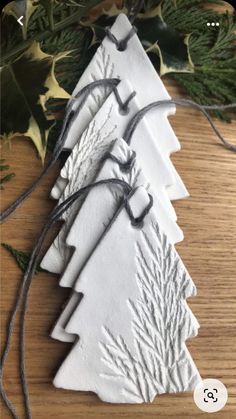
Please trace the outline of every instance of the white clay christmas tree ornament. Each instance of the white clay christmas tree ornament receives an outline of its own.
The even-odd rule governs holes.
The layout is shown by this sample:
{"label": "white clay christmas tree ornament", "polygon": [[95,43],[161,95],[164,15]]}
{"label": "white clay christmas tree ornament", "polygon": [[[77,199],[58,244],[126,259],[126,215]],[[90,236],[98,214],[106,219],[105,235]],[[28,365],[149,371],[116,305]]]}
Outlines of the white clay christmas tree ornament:
{"label": "white clay christmas tree ornament", "polygon": [[153,207],[151,208],[141,224],[135,225],[135,219],[143,214],[149,206],[150,198],[145,188],[139,187],[131,194],[112,220],[87,263],[84,267],[75,285],[76,291],[83,294],[82,300],[66,325],[66,332],[77,334],[79,338],[58,371],[54,380],[55,386],[67,389],[95,392],[103,401],[115,403],[139,403],[152,401],[157,394],[192,391],[201,378],[185,344],[186,339],[195,336],[198,330],[198,323],[186,303],[187,298],[196,294],[196,289],[181,260],[165,234],[161,230]]}
{"label": "white clay christmas tree ornament", "polygon": [[[167,99],[171,99],[161,80],[143,48],[138,36],[135,33],[129,40],[125,51],[119,51],[114,43],[106,36],[79,81],[72,95],[74,98],[85,86],[94,81],[109,78],[118,78],[122,80],[129,80],[132,87],[136,94],[140,109],[154,101]],[[175,112],[175,107],[172,105],[165,105],[157,110],[147,113],[147,119],[148,125],[160,148],[161,153],[167,158],[171,153],[180,149],[180,145],[168,121],[167,117]],[[67,135],[64,147],[71,150],[77,142],[85,129],[101,106],[110,92],[109,88],[100,87],[95,89],[89,96],[86,102],[86,105],[81,108],[79,113],[72,123]],[[116,37],[118,41],[123,40],[131,31],[132,27],[128,19],[124,14],[120,14],[111,28],[111,33]],[[184,198],[189,195],[177,172],[175,172],[176,184],[169,186],[169,195],[171,200]],[[65,173],[62,172],[52,191],[52,195],[55,199],[59,198],[66,184]],[[75,113],[78,107],[78,103],[73,99],[68,109],[74,109]],[[140,138],[139,130],[143,131],[140,124],[136,130],[137,138]]]}
{"label": "white clay christmas tree ornament", "polygon": [[[136,113],[139,107],[136,97],[132,98],[129,105],[129,113],[126,115],[121,114],[119,110],[120,108],[117,102],[116,96],[113,91],[99,110],[79,141],[74,147],[61,172],[63,178],[69,180],[58,202],[62,202],[72,194],[82,187],[87,185],[93,182],[101,164],[101,159],[106,151],[110,148],[112,141],[123,133],[127,124],[127,119]],[[140,164],[147,179],[155,193],[160,195],[160,200],[165,208],[168,215],[176,221],[176,215],[168,194],[168,185],[178,182],[178,176],[174,176],[175,170],[168,155],[165,160],[159,150],[159,146],[156,140],[151,134],[145,118],[140,123],[141,130],[134,137],[131,143],[131,147],[137,154]],[[68,260],[69,255],[65,240],[68,230],[71,226],[81,204],[77,202],[69,209],[64,214],[65,223],[52,245],[44,257],[41,264],[42,268],[55,273],[61,273],[65,267]],[[117,90],[123,103],[129,98],[133,91],[131,85],[126,81],[121,81]]]}
{"label": "white clay christmas tree ornament", "polygon": [[[90,256],[96,245],[110,221],[118,209],[124,196],[124,191],[120,186],[114,185],[104,185],[97,188],[91,189],[76,216],[66,239],[67,246],[71,246],[71,257],[63,273],[60,281],[60,285],[66,287],[72,287],[78,276],[82,268]],[[176,223],[167,214],[162,204],[163,185],[160,184],[159,191],[156,195],[147,181],[137,160],[129,146],[125,143],[123,139],[116,139],[109,152],[117,161],[107,158],[95,180],[96,182],[106,179],[122,179],[132,187],[144,186],[152,195],[154,200],[154,209],[161,228],[166,234],[171,244],[173,244],[183,239],[182,232]],[[74,310],[74,302],[77,298],[73,296],[72,300],[68,302],[53,330],[51,336],[57,339],[70,342],[75,339],[65,333],[63,326]],[[131,162],[129,167],[127,162]]]}

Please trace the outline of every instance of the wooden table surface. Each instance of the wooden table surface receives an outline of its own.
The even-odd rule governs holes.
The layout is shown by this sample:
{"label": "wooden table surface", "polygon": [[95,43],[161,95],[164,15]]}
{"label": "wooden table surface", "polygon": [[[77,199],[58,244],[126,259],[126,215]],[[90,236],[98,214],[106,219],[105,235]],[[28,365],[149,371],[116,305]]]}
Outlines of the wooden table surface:
{"label": "wooden table surface", "polygon": [[[217,144],[215,136],[204,117],[194,110],[178,109],[177,114],[170,119],[182,146],[181,151],[172,156],[172,160],[190,192],[190,198],[175,203],[179,224],[184,231],[185,239],[177,248],[198,289],[198,296],[187,301],[201,326],[198,337],[188,340],[187,345],[203,378],[219,378],[227,386],[229,394],[228,403],[221,412],[215,413],[212,417],[225,419],[236,417],[236,242],[236,155]],[[95,419],[114,418],[136,419],[167,418],[184,419],[207,418],[208,414],[200,411],[195,405],[191,394],[165,395],[156,398],[152,404],[136,405],[115,405],[103,403],[93,393],[65,391],[53,388],[52,379],[57,368],[70,349],[71,345],[52,340],[49,336],[49,332],[69,292],[58,286],[59,277],[48,273],[40,273],[33,281],[27,318],[26,361],[33,418],[82,419]],[[56,166],[29,199],[3,224],[1,242],[6,242],[19,249],[30,252],[50,210],[56,204],[47,197],[60,169]],[[34,148],[27,140],[17,139],[12,142],[11,151],[7,146],[3,146],[3,156],[15,171],[16,177],[8,184],[2,194],[2,207],[4,208],[28,186],[41,171],[41,165],[35,154]],[[2,340],[5,336],[5,326],[22,278],[22,273],[11,256],[3,248],[1,257],[2,287],[1,309],[2,315]],[[6,387],[21,417],[23,417],[22,400],[18,371],[18,339],[16,335],[13,340],[5,377]],[[236,137],[236,123],[226,124],[217,121],[217,126],[229,141],[234,142]],[[166,83],[169,92],[174,96],[184,94],[170,82]],[[7,419],[9,415],[3,407],[2,418]],[[49,244],[56,229],[47,240]]]}

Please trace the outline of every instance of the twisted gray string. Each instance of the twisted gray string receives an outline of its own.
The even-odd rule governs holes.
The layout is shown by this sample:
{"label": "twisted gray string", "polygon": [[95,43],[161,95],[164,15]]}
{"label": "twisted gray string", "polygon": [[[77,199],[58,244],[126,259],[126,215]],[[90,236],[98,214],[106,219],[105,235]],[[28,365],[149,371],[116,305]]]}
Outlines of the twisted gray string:
{"label": "twisted gray string", "polygon": [[24,275],[23,280],[20,285],[16,300],[12,310],[7,328],[6,340],[1,359],[0,372],[0,392],[7,408],[12,415],[14,419],[18,419],[14,406],[8,397],[4,388],[3,381],[4,366],[7,359],[10,348],[11,338],[14,331],[15,322],[18,311],[22,303],[22,310],[20,320],[20,377],[22,385],[22,389],[24,398],[24,403],[27,419],[31,419],[32,418],[30,406],[25,364],[25,319],[27,311],[29,290],[31,285],[33,276],[39,260],[39,255],[45,238],[49,229],[76,200],[81,198],[85,194],[89,192],[93,188],[102,185],[113,184],[123,188],[125,198],[132,191],[132,187],[126,182],[120,179],[115,179],[111,178],[93,183],[82,188],[76,192],[52,210],[47,222],[43,228],[38,239],[31,255],[27,269]]}
{"label": "twisted gray string", "polygon": [[[153,199],[152,195],[148,194],[149,196],[149,203],[140,215],[141,216],[135,217],[130,206],[129,202],[127,198],[125,200],[124,205],[131,221],[131,223],[134,227],[138,228],[142,228],[144,219],[149,212],[153,205]],[[138,188],[136,188],[130,193],[129,197],[133,194],[136,192],[134,191]]]}
{"label": "twisted gray string", "polygon": [[236,145],[232,144],[225,140],[216,126],[212,119],[207,110],[223,110],[236,108],[236,103],[225,105],[201,105],[191,100],[178,98],[174,98],[172,99],[162,100],[154,102],[141,109],[133,118],[129,123],[124,134],[123,139],[130,145],[132,137],[137,126],[142,119],[146,114],[154,109],[159,108],[163,106],[172,104],[177,105],[184,107],[194,108],[198,110],[203,113],[203,114],[207,119],[210,125],[215,133],[226,149],[236,152]]}
{"label": "twisted gray string", "polygon": [[115,36],[111,31],[110,28],[106,28],[105,31],[108,38],[115,44],[118,51],[122,51],[126,50],[129,40],[134,36],[132,35],[136,34],[137,30],[135,27],[132,27],[128,34],[122,40],[118,40]]}
{"label": "twisted gray string", "polygon": [[122,102],[119,92],[116,86],[115,86],[113,90],[113,92],[116,98],[118,105],[119,105],[119,109],[121,113],[123,112],[124,114],[128,112],[129,110],[128,106],[131,100],[136,96],[136,92],[134,91],[131,93],[125,102]]}
{"label": "twisted gray string", "polygon": [[101,160],[101,162],[105,160],[109,159],[113,161],[118,164],[122,172],[130,172],[132,169],[134,165],[136,157],[136,153],[137,152],[133,151],[131,156],[129,160],[125,162],[123,162],[109,151],[107,151],[104,155]]}

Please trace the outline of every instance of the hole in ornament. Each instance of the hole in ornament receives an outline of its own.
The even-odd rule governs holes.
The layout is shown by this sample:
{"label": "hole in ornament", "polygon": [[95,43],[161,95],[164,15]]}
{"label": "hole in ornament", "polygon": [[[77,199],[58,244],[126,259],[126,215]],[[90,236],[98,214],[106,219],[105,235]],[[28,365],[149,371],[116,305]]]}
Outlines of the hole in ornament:
{"label": "hole in ornament", "polygon": [[127,106],[123,107],[119,106],[119,113],[122,115],[127,115],[129,112],[129,107]]}
{"label": "hole in ornament", "polygon": [[135,160],[136,156],[136,152],[134,150],[132,154],[132,155],[129,160],[125,163],[123,163],[120,167],[122,172],[126,172],[124,173],[130,172],[133,167]]}
{"label": "hole in ornament", "polygon": [[141,221],[137,219],[138,220],[134,219],[130,221],[132,222],[131,223],[133,227],[138,229],[142,229],[144,225],[144,221],[142,219]]}
{"label": "hole in ornament", "polygon": [[120,41],[116,46],[118,51],[122,52],[126,50],[127,46],[127,42]]}

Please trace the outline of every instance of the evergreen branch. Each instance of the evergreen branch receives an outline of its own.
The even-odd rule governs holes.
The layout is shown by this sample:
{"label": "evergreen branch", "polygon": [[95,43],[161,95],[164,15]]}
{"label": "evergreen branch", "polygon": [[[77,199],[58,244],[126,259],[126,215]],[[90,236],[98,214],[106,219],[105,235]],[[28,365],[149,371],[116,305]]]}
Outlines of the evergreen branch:
{"label": "evergreen branch", "polygon": [[[2,247],[4,247],[14,258],[16,262],[20,269],[24,272],[26,272],[27,267],[31,256],[30,253],[21,251],[14,248],[10,245],[6,243],[1,243]],[[38,274],[40,272],[45,271],[38,265],[35,271],[35,274]]]}
{"label": "evergreen branch", "polygon": [[[14,177],[15,177],[15,173],[8,173],[8,174],[0,178],[0,189],[3,190],[4,188],[3,184],[4,184],[8,182]],[[0,171],[2,172],[6,171],[10,169],[10,166],[5,164],[5,159],[0,159]]]}
{"label": "evergreen branch", "polygon": [[72,14],[63,19],[54,25],[54,31],[42,29],[42,31],[33,35],[32,38],[23,41],[8,52],[2,55],[2,61],[1,65],[3,65],[9,61],[13,59],[20,54],[30,46],[33,41],[37,41],[39,42],[44,41],[57,32],[61,31],[72,25],[77,22],[89,12],[91,8],[95,7],[96,5],[100,3],[100,0],[91,0],[87,6],[80,8]]}
{"label": "evergreen branch", "polygon": [[2,171],[9,170],[10,166],[2,163],[6,162],[5,161],[5,159],[1,159],[0,162],[0,171]]}
{"label": "evergreen branch", "polygon": [[[172,73],[167,76],[174,79],[184,88],[186,92],[192,99],[201,104],[213,105],[227,104],[235,101],[236,95],[236,21],[235,14],[221,13],[211,10],[202,8],[206,3],[213,4],[222,4],[222,2],[210,1],[204,2],[201,0],[176,0],[176,7],[174,11],[171,7],[171,0],[164,0],[162,4],[162,12],[164,20],[175,29],[182,33],[191,33],[189,41],[189,47],[191,58],[194,64],[195,69],[194,73],[188,74]],[[225,121],[230,122],[230,114],[225,112],[216,111],[213,115]],[[209,21],[218,21],[221,26],[207,29],[206,23]]]}
{"label": "evergreen branch", "polygon": [[[176,80],[190,97],[197,102],[203,104],[226,104],[235,101],[236,95],[236,25],[235,14],[220,13],[204,6],[223,4],[217,0],[145,0],[143,12],[148,12],[157,6],[161,7],[161,15],[166,25],[181,35],[189,34],[189,53],[194,66],[194,73],[183,73],[173,72],[165,76]],[[53,2],[53,6],[49,11],[51,15],[51,23],[50,25],[48,10],[43,6],[44,0],[40,0],[38,6],[29,19],[27,30],[28,40],[22,40],[22,32],[16,20],[11,16],[6,16],[2,21],[2,62],[10,62],[18,56],[34,40],[39,40],[43,51],[49,54],[54,54],[71,51],[68,56],[56,62],[55,69],[55,76],[59,83],[68,93],[72,92],[77,82],[93,56],[102,39],[98,38],[96,44],[93,43],[94,35],[92,28],[80,24],[81,18],[87,16],[93,7],[104,2],[97,0],[69,0],[61,2]],[[62,117],[66,102],[54,99],[46,104],[47,112],[51,119]],[[57,139],[57,133],[61,123],[57,121],[49,135],[48,149],[52,149]],[[138,0],[127,0],[123,2],[123,11],[134,9],[139,2]],[[98,17],[101,16],[102,26],[113,23],[115,16],[107,21],[102,14],[102,7],[99,7]],[[234,113],[214,112],[214,115],[226,121],[230,121],[230,117]],[[150,56],[158,72],[160,63],[158,55]],[[220,27],[211,28],[205,24],[210,21],[219,21]],[[3,177],[1,183],[7,182],[14,174]],[[142,42],[142,31],[139,31],[139,36]],[[154,34],[157,29],[153,23]],[[118,14],[120,9],[116,9]]]}

